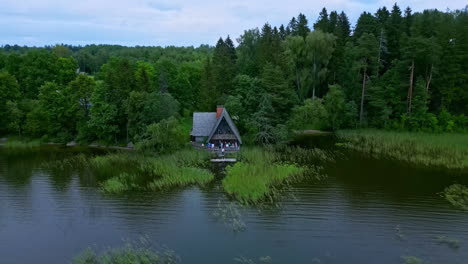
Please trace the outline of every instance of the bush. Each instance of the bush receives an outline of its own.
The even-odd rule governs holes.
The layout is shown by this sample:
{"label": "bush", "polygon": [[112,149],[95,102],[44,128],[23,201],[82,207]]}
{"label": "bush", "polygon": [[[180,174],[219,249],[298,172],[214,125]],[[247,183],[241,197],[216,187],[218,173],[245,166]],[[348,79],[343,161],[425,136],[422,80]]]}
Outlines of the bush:
{"label": "bush", "polygon": [[170,153],[182,148],[186,141],[186,136],[183,128],[178,121],[178,120],[173,117],[169,117],[171,118],[163,120],[161,122],[152,124],[148,126],[141,140],[136,145],[137,149],[147,151],[151,151],[159,153]]}
{"label": "bush", "polygon": [[305,129],[303,128],[312,129],[323,129],[326,125],[327,115],[327,111],[323,103],[322,99],[315,98],[317,99],[307,99],[304,101],[304,105],[294,107],[289,124],[289,126],[294,129]]}

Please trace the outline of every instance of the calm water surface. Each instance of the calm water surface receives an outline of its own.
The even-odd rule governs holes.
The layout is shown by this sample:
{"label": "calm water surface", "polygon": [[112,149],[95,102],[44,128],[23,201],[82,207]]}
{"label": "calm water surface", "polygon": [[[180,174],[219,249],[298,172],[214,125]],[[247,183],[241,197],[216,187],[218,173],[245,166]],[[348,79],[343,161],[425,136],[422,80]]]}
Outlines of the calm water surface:
{"label": "calm water surface", "polygon": [[[416,256],[430,263],[468,263],[468,214],[454,209],[437,194],[452,183],[468,184],[466,172],[411,167],[401,163],[367,158],[351,153],[343,154],[337,162],[326,167],[327,179],[320,181],[306,180],[293,186],[283,197],[281,208],[240,208],[241,219],[246,225],[246,231],[236,232],[214,216],[219,204],[230,202],[222,190],[219,179],[208,188],[191,187],[158,194],[150,193],[116,197],[102,194],[91,177],[47,171],[43,168],[42,163],[78,153],[92,153],[86,149],[68,149],[53,147],[31,152],[12,152],[0,148],[0,263],[42,263],[55,264],[70,263],[71,258],[87,247],[121,246],[125,239],[136,239],[146,235],[155,246],[165,246],[176,251],[184,263],[236,263],[234,258],[241,256],[253,259],[269,255],[274,263],[403,263],[401,256]],[[434,240],[435,236],[447,236],[461,240],[460,249],[453,249]]]}

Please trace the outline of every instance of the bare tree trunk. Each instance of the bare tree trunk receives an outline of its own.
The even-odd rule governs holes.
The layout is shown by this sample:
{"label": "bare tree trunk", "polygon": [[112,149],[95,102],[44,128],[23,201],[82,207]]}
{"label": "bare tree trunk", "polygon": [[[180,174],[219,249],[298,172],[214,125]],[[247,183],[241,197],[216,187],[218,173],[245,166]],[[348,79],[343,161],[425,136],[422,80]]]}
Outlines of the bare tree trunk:
{"label": "bare tree trunk", "polygon": [[412,60],[411,70],[410,77],[410,84],[409,86],[407,99],[408,105],[407,113],[409,113],[410,114],[412,110],[412,100],[413,84],[414,66],[414,60]]}
{"label": "bare tree trunk", "polygon": [[302,93],[300,82],[299,72],[297,66],[296,67],[296,82],[298,91],[298,95],[300,95],[302,99]]}
{"label": "bare tree trunk", "polygon": [[360,114],[359,118],[360,124],[362,124],[363,118],[364,101],[365,93],[366,78],[367,70],[367,65],[364,69],[363,77],[362,88],[361,100],[360,109]]}
{"label": "bare tree trunk", "polygon": [[317,69],[316,68],[315,58],[314,56],[313,71],[313,92],[312,99],[315,99],[315,90],[317,79],[316,73]]}
{"label": "bare tree trunk", "polygon": [[426,81],[426,98],[429,94],[429,87],[432,79],[433,65],[432,63],[431,65],[429,75]]}
{"label": "bare tree trunk", "polygon": [[313,88],[313,92],[312,99],[315,99],[315,83],[314,81]]}
{"label": "bare tree trunk", "polygon": [[[378,57],[377,61],[378,63],[378,72],[380,72],[381,55],[382,46],[383,30],[384,29],[381,29],[379,42]],[[379,74],[376,75],[379,76]]]}
{"label": "bare tree trunk", "polygon": [[130,120],[127,120],[126,131],[126,141],[128,145],[129,142],[129,132]]}

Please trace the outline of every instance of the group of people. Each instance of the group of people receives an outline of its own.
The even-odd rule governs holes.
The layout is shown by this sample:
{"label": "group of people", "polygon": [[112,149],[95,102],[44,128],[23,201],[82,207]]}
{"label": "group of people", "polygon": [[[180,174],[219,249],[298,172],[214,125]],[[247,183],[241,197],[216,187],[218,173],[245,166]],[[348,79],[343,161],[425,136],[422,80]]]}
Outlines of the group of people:
{"label": "group of people", "polygon": [[[221,141],[217,144],[211,143],[207,143],[206,146],[209,149],[213,150],[217,148],[223,152],[223,154],[226,149],[230,150],[235,149],[233,150],[238,150],[240,146],[239,146],[237,142],[233,143],[227,142],[221,142]],[[202,147],[205,147],[205,144],[202,143]]]}

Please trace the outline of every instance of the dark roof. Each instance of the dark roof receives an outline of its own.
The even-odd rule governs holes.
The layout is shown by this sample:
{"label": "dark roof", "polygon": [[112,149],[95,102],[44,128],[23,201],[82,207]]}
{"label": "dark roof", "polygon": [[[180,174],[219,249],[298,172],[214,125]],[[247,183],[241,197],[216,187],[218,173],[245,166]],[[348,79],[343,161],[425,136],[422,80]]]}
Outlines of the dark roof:
{"label": "dark roof", "polygon": [[234,134],[238,138],[239,143],[243,144],[241,138],[237,128],[231,118],[227,110],[224,108],[221,114],[220,118],[216,118],[216,112],[195,112],[193,115],[193,126],[191,134],[192,136],[196,136],[208,137],[208,142],[212,138],[217,128],[223,119],[225,119]]}
{"label": "dark roof", "polygon": [[224,108],[220,117],[220,118],[217,119],[217,123],[216,123],[207,140],[209,141],[213,136],[217,128],[223,119],[223,118],[226,120],[232,131],[237,138],[240,144],[241,143],[242,145],[242,141],[239,133],[229,114],[225,108]]}
{"label": "dark roof", "polygon": [[209,136],[218,120],[217,120],[216,116],[216,112],[197,112],[193,113],[193,126],[191,134],[193,136],[200,136],[204,137],[204,136],[208,137]]}

